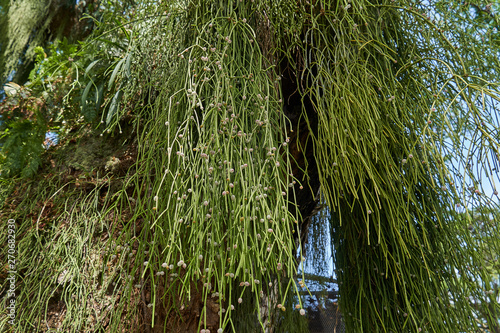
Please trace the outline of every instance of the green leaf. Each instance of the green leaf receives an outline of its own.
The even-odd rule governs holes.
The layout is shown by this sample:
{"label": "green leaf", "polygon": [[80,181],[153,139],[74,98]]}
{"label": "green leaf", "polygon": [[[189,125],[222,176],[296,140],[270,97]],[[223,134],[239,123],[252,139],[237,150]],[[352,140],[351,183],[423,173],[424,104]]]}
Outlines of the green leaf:
{"label": "green leaf", "polygon": [[96,115],[99,114],[99,110],[103,102],[104,96],[104,83],[100,83],[97,89],[96,108],[95,106],[96,114]]}
{"label": "green leaf", "polygon": [[119,71],[123,63],[126,59],[127,58],[122,58],[117,64],[113,71],[108,84],[108,91],[109,89],[110,91],[114,84]]}
{"label": "green leaf", "polygon": [[122,97],[123,93],[124,92],[120,90],[118,91],[117,91],[112,100],[108,114],[106,120],[106,125],[109,125],[113,117],[116,113]]}
{"label": "green leaf", "polygon": [[130,71],[132,59],[133,57],[132,53],[128,53],[127,57],[126,58],[126,62],[124,68],[124,69],[127,79],[129,78],[131,74],[131,69]]}
{"label": "green leaf", "polygon": [[115,17],[114,20],[117,25],[118,26],[119,26],[122,31],[125,35],[128,40],[130,37],[128,33],[124,27],[123,24],[120,23],[118,19],[118,18]]}
{"label": "green leaf", "polygon": [[85,74],[89,75],[89,73],[91,70],[101,59],[96,59],[98,60],[95,60],[89,64],[85,70]]}
{"label": "green leaf", "polygon": [[81,101],[81,111],[86,121],[91,121],[95,118],[96,114],[93,110],[87,107],[87,100],[90,90],[94,84],[91,80],[87,85],[82,94]]}

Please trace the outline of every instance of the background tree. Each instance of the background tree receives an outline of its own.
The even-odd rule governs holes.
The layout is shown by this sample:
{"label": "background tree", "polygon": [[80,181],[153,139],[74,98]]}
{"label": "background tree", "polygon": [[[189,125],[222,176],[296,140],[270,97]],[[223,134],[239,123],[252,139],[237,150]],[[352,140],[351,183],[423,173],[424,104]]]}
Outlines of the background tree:
{"label": "background tree", "polygon": [[17,1],[1,0],[0,5],[1,14],[0,21],[0,26],[2,33],[0,40],[1,51],[0,56],[1,81],[2,85],[9,80],[22,84],[27,80],[29,74],[33,67],[35,58],[35,48],[46,46],[48,42],[69,38],[74,42],[85,37],[90,33],[92,26],[92,21],[78,21],[85,14],[99,15],[98,2],[93,0],[87,1],[81,1],[78,5],[76,0],[55,0],[33,1],[27,0]]}
{"label": "background tree", "polygon": [[[4,217],[14,217],[19,224],[19,307],[17,329],[22,331],[47,325],[46,308],[58,305],[65,313],[59,324],[66,330],[153,330],[302,331],[302,301],[292,296],[306,286],[293,279],[303,258],[298,248],[307,235],[308,220],[317,209],[319,187],[331,212],[327,219],[332,231],[342,312],[349,332],[453,332],[477,330],[479,316],[491,326],[497,321],[498,301],[489,293],[491,305],[479,308],[472,302],[493,290],[492,277],[477,246],[479,238],[471,238],[468,219],[458,218],[457,206],[498,205],[484,195],[489,182],[493,196],[497,196],[498,126],[496,111],[498,99],[498,48],[484,21],[472,19],[459,3],[288,1],[165,1],[137,3],[114,15],[103,15],[92,36],[76,50],[68,46],[67,66],[58,64],[59,50],[54,48],[47,61],[42,53],[28,89],[43,95],[45,81],[61,75],[71,78],[63,95],[69,109],[61,113],[62,143],[45,154],[47,163],[60,168],[54,176],[47,170],[31,182],[19,183],[13,177],[6,180]],[[26,111],[35,104],[22,104],[17,92],[6,101]],[[21,171],[4,162],[2,174],[12,176]],[[485,224],[485,235],[496,235],[497,224]],[[55,110],[51,106],[37,110],[44,119]],[[16,157],[3,148],[4,161]],[[11,132],[4,132],[4,138],[14,140]],[[498,242],[490,236],[491,250]],[[55,81],[55,91],[64,83]]]}

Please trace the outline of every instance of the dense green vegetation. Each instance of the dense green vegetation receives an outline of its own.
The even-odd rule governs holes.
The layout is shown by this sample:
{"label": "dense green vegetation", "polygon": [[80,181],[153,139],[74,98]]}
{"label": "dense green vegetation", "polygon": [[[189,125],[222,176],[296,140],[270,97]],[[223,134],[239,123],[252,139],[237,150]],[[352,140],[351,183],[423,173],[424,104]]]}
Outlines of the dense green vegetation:
{"label": "dense green vegetation", "polygon": [[[498,281],[498,169],[499,35],[495,5],[485,3],[382,1],[123,1],[48,1],[37,9],[28,5],[38,1],[2,2],[0,27],[8,27],[0,42],[0,62],[6,97],[0,105],[1,219],[16,221],[16,320],[12,326],[7,311],[9,283],[3,281],[0,326],[21,332],[55,329],[66,331],[152,331],[303,332],[307,324],[299,291],[308,289],[296,272],[305,259],[300,247],[319,200],[330,208],[321,218],[330,228],[340,295],[339,302],[348,332],[499,332]],[[66,8],[73,16],[56,24],[46,8]],[[17,19],[26,14],[24,7],[39,13],[30,23]],[[58,133],[58,145],[47,143],[46,132]],[[6,244],[8,235],[2,231],[0,241]]]}

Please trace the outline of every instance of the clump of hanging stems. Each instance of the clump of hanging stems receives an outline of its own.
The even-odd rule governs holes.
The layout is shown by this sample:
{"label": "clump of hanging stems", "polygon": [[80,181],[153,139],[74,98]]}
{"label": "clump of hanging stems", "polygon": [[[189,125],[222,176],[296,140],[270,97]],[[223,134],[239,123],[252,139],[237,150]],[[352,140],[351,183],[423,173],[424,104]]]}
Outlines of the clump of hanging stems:
{"label": "clump of hanging stems", "polygon": [[[470,41],[456,24],[448,29],[432,21],[421,7],[392,2],[317,2],[313,6],[292,1],[222,2],[167,3],[164,14],[150,21],[155,30],[142,29],[135,50],[137,78],[146,71],[148,85],[138,79],[129,86],[129,94],[140,87],[157,95],[139,111],[140,146],[135,184],[138,206],[134,220],[143,219],[148,227],[142,229],[139,256],[133,269],[149,279],[153,289],[164,270],[181,283],[175,293],[190,295],[189,281],[202,281],[205,299],[216,291],[226,311],[219,314],[222,329],[232,325],[234,301],[248,287],[257,299],[267,282],[277,280],[280,298],[298,289],[292,277],[296,271],[293,225],[300,217],[290,215],[285,207],[294,197],[289,185],[299,181],[290,174],[290,158],[287,152],[286,119],[283,115],[278,68],[264,56],[256,31],[262,23],[270,27],[266,55],[275,56],[280,50],[290,59],[300,77],[298,90],[312,99],[320,122],[314,141],[324,197],[330,208],[337,273],[340,283],[341,307],[347,326],[355,331],[457,331],[476,326],[468,318],[477,310],[467,297],[481,299],[483,291],[493,289],[491,277],[482,265],[483,253],[475,251],[475,243],[466,226],[469,222],[454,209],[471,197],[465,189],[467,181],[478,183],[477,174],[445,162],[452,154],[470,144],[470,154],[465,159],[455,155],[458,164],[475,156],[486,170],[488,157],[496,161],[499,156],[491,126],[473,127],[469,122],[495,124],[488,114],[498,97],[497,85],[470,73],[469,66],[478,67],[483,54],[471,59],[463,57],[457,46]],[[476,141],[459,141],[460,133],[475,131]],[[480,199],[481,189],[474,187],[473,195]]]}
{"label": "clump of hanging stems", "polygon": [[[137,70],[143,71],[146,66],[150,69],[147,75],[151,86],[141,87],[155,92],[155,100],[139,110],[141,118],[137,177],[130,180],[137,190],[134,195],[137,205],[130,225],[140,218],[146,225],[137,237],[142,240],[132,271],[141,271],[141,277],[152,282],[153,312],[156,305],[154,299],[165,296],[155,294],[154,288],[161,279],[179,287],[173,289],[181,297],[190,297],[190,281],[201,281],[204,300],[216,293],[225,311],[220,311],[220,324],[222,328],[233,325],[231,318],[242,302],[251,302],[242,297],[248,288],[255,299],[262,298],[261,291],[276,281],[279,290],[278,303],[283,303],[290,292],[298,290],[292,278],[296,271],[294,232],[298,217],[287,212],[288,201],[293,199],[293,191],[288,190],[297,180],[291,174],[290,158],[285,152],[288,144],[279,88],[279,76],[260,51],[255,32],[250,23],[257,15],[249,8],[239,4],[239,15],[230,9],[211,10],[209,4],[199,3],[188,10],[169,8],[166,16],[156,17],[153,26],[162,26],[163,37],[158,39],[158,31],[147,31],[138,40],[137,50],[144,50],[139,54],[134,54]],[[151,51],[150,38],[156,38],[155,49]],[[132,89],[136,89],[142,82],[136,82]]]}
{"label": "clump of hanging stems", "polygon": [[[293,182],[302,182],[291,174],[291,157],[288,153],[288,120],[283,114],[279,72],[275,61],[279,54],[287,57],[299,79],[298,92],[312,99],[318,119],[318,133],[313,133],[314,155],[319,166],[322,192],[331,214],[324,219],[330,223],[335,251],[334,257],[340,291],[340,309],[350,332],[453,332],[473,330],[477,324],[470,318],[482,318],[494,326],[498,306],[489,264],[498,254],[497,224],[477,222],[497,215],[497,203],[485,197],[481,179],[488,179],[494,192],[498,179],[493,173],[498,161],[498,122],[493,111],[499,99],[498,84],[487,65],[498,70],[498,58],[463,27],[476,27],[479,23],[439,5],[430,13],[424,5],[411,2],[325,1],[306,3],[285,0],[241,2],[211,1],[165,1],[161,7],[146,5],[139,12],[145,17],[134,22],[127,57],[132,56],[130,72],[122,83],[123,101],[145,97],[131,112],[135,115],[139,151],[134,172],[103,216],[113,213],[119,221],[125,208],[134,213],[105,253],[108,260],[121,260],[123,269],[114,292],[123,294],[113,314],[113,329],[119,330],[121,314],[135,315],[138,309],[128,310],[126,301],[149,287],[153,314],[161,299],[189,297],[196,292],[191,281],[198,281],[205,301],[215,295],[220,305],[220,329],[237,331],[238,319],[252,302],[259,320],[264,317],[258,300],[270,302],[266,311],[298,314],[302,305],[293,311],[291,295],[300,289],[293,278],[297,270],[294,230],[300,216],[292,216],[287,209],[289,202],[295,203]],[[122,250],[133,244],[133,258],[124,260]],[[120,118],[118,114],[106,129],[112,132]],[[198,329],[206,329],[204,308]],[[158,285],[168,285],[166,293],[159,293]],[[483,307],[470,299],[493,305]],[[436,14],[442,22],[435,22],[431,16]]]}
{"label": "clump of hanging stems", "polygon": [[[481,61],[464,58],[453,43],[469,41],[454,24],[455,32],[445,32],[422,12],[404,4],[383,3],[375,5],[360,2],[333,4],[319,3],[319,9],[301,12],[310,26],[296,43],[302,50],[304,76],[311,82],[305,92],[312,96],[319,119],[318,132],[315,138],[315,155],[321,164],[319,168],[323,193],[332,212],[331,222],[337,272],[340,281],[341,309],[348,327],[356,331],[458,331],[477,325],[467,319],[478,309],[467,297],[498,303],[483,292],[494,290],[491,274],[484,267],[485,248],[477,252],[476,244],[466,228],[467,221],[454,208],[467,204],[465,198],[478,204],[481,200],[477,174],[460,168],[461,157],[455,155],[470,144],[469,155],[464,160],[476,159],[484,170],[498,161],[498,146],[494,138],[496,120],[488,115],[498,101],[498,86],[468,72]],[[473,142],[460,141],[460,133],[474,132]],[[491,325],[497,309],[485,315]],[[495,177],[490,173],[485,176],[495,188]],[[471,190],[464,191],[467,182],[475,182]],[[459,163],[445,163],[452,155]],[[477,127],[465,127],[464,123],[473,122]],[[490,233],[497,230],[496,225],[489,225]],[[486,253],[494,253],[493,248],[486,248]],[[472,154],[479,143],[482,148]],[[408,27],[420,27],[420,32]]]}
{"label": "clump of hanging stems", "polygon": [[[104,264],[107,260],[112,261],[113,257],[104,253],[108,242],[101,241],[96,235],[113,234],[113,230],[102,216],[102,207],[110,204],[106,191],[111,181],[98,178],[98,185],[87,193],[73,181],[64,182],[57,176],[41,176],[16,187],[12,204],[18,206],[15,212],[5,207],[2,218],[12,218],[16,225],[15,261],[16,265],[16,320],[16,329],[20,331],[29,331],[42,329],[52,324],[55,303],[60,329],[73,332],[103,329],[107,318],[113,313],[118,312],[124,307],[120,304],[115,308],[113,303],[126,278],[124,267],[129,256],[123,256],[108,267]],[[7,329],[9,316],[2,316],[0,327]],[[1,233],[1,239],[7,243],[7,233]],[[132,321],[127,314],[120,318],[125,321]],[[116,328],[118,320],[109,325]],[[3,283],[2,290],[8,286]],[[63,300],[64,307],[59,306]]]}

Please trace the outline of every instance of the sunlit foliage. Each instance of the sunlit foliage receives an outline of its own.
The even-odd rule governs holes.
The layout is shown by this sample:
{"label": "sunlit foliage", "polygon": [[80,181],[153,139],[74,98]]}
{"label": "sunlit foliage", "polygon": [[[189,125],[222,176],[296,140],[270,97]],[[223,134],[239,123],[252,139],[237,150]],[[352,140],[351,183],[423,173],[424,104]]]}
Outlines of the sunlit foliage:
{"label": "sunlit foliage", "polygon": [[[473,216],[468,210],[481,206],[494,211],[498,204],[498,68],[498,44],[491,20],[477,20],[466,4],[442,2],[420,3],[409,1],[190,1],[143,2],[123,16],[105,16],[93,34],[74,55],[74,91],[67,92],[78,96],[79,121],[90,123],[105,136],[121,134],[124,119],[133,120],[138,150],[134,171],[101,212],[121,223],[119,236],[111,241],[106,253],[121,257],[118,249],[129,243],[135,245],[134,259],[123,263],[123,275],[132,279],[115,290],[126,295],[112,316],[116,330],[120,329],[119,315],[134,291],[150,291],[152,312],[158,307],[174,312],[196,293],[204,300],[197,329],[207,329],[208,302],[217,302],[220,330],[241,332],[259,327],[271,331],[273,326],[299,331],[302,302],[292,299],[304,286],[294,279],[303,254],[298,252],[299,214],[292,207],[298,205],[297,191],[309,191],[308,180],[292,172],[295,160],[291,152],[293,130],[309,132],[313,145],[312,158],[318,166],[322,194],[331,214],[322,217],[330,227],[340,291],[339,304],[349,332],[451,332],[472,331],[480,325],[497,326],[498,300],[490,263],[497,245],[498,223],[482,223],[482,234],[472,234]],[[295,106],[308,128],[294,128],[283,107],[288,97],[282,92],[283,62],[296,79],[297,92],[305,102]],[[478,251],[482,235],[488,243],[487,251]],[[488,306],[477,306],[476,301],[488,302]]]}

